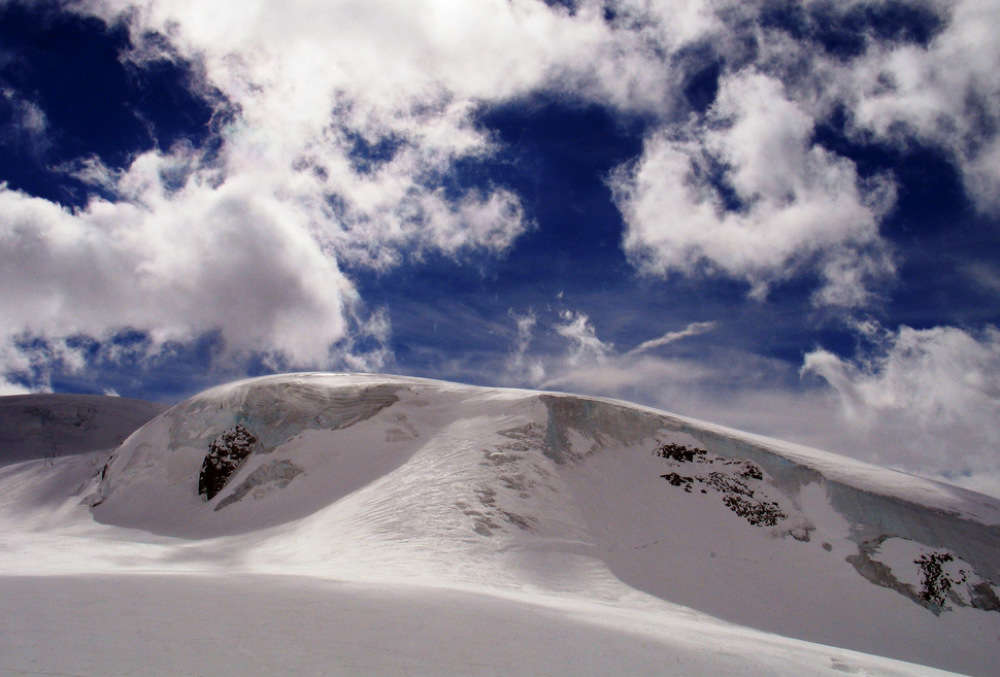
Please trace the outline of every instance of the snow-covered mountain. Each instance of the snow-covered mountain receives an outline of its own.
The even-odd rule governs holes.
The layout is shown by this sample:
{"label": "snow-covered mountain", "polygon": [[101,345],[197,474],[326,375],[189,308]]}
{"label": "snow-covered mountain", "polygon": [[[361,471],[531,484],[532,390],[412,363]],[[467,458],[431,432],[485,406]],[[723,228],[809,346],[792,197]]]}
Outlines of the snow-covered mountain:
{"label": "snow-covered mountain", "polygon": [[162,405],[135,399],[90,395],[52,394],[0,396],[0,465],[34,459],[55,457],[114,448],[140,426],[168,407]]}
{"label": "snow-covered mountain", "polygon": [[[319,667],[316,644],[299,668],[304,674],[566,674],[708,674],[927,674],[931,667],[993,675],[1000,641],[1000,502],[978,494],[821,452],[618,401],[524,390],[481,388],[429,380],[378,375],[296,374],[251,379],[214,388],[168,409],[138,429],[112,453],[18,464],[0,471],[0,600],[27,599],[24,580],[37,586],[30,599],[50,598],[115,615],[129,605],[68,592],[81,574],[115,577],[95,584],[122,593],[142,573],[152,602],[181,617],[210,599],[250,605],[250,614],[307,603],[293,622],[276,630],[326,646],[313,622],[351,625],[345,635],[377,652],[341,647]],[[0,670],[18,667],[6,655],[54,670],[67,667],[0,632]],[[211,625],[215,645],[248,642],[247,626],[269,619],[239,619],[233,611],[222,613],[237,629]],[[239,666],[239,651],[227,644],[222,672],[268,671],[266,659]],[[120,646],[93,669],[114,671],[130,652]],[[335,612],[338,604],[376,623],[360,626]],[[170,630],[189,640],[198,623]],[[429,657],[421,642],[438,643],[439,659]],[[403,617],[413,620],[402,636],[393,627]],[[502,635],[517,646],[482,639]]]}

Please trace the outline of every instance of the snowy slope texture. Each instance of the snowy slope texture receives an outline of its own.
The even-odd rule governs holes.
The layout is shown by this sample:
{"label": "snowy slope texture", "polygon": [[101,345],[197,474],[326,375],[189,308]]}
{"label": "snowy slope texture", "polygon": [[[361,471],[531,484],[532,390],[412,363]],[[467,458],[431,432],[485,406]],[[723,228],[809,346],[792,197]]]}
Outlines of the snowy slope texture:
{"label": "snowy slope texture", "polygon": [[[166,411],[131,436],[111,457],[89,502],[98,522],[189,540],[186,558],[226,562],[249,570],[418,583],[475,589],[534,591],[585,596],[603,602],[647,604],[656,598],[764,631],[973,674],[991,674],[1000,645],[1000,503],[989,497],[841,457],[617,401],[522,390],[490,389],[420,379],[366,375],[300,374],[259,378],[213,388]],[[199,476],[224,447],[239,448],[215,494],[199,491]]]}
{"label": "snowy slope texture", "polygon": [[165,409],[165,405],[133,399],[95,395],[51,394],[0,396],[0,465],[29,460],[113,449],[135,430]]}

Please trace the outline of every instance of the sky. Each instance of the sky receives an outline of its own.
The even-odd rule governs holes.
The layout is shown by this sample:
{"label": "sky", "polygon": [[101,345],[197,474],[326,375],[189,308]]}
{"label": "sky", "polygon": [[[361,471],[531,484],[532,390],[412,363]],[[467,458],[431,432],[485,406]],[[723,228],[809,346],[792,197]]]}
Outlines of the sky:
{"label": "sky", "polygon": [[288,0],[281,2],[158,0],[0,1],[0,392],[97,392],[172,403],[225,380],[292,370],[388,372],[491,385],[539,388],[616,397],[817,447],[1000,496],[1000,40],[1000,0],[688,0]]}

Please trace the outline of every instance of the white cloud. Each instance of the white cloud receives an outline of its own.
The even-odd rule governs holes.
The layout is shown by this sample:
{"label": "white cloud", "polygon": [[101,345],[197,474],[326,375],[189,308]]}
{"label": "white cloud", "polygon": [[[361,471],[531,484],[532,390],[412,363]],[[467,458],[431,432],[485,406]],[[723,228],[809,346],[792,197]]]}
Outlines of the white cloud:
{"label": "white cloud", "polygon": [[[572,342],[565,354],[531,355],[546,367],[547,377],[538,387],[627,399],[705,420],[808,445],[1000,496],[1000,434],[995,423],[1000,419],[1000,388],[994,376],[1000,372],[1000,330],[991,327],[976,335],[951,326],[919,331],[906,327],[890,332],[870,320],[854,327],[871,349],[851,362],[819,348],[806,355],[800,373],[822,377],[814,382],[796,380],[793,366],[784,361],[703,342],[697,354],[655,356],[637,348],[619,355],[600,339],[586,315],[572,313],[569,322],[555,327]],[[682,330],[665,334],[688,337],[699,334],[697,322]],[[578,336],[599,348],[582,352]]]}
{"label": "white cloud", "polygon": [[5,396],[28,394],[35,392],[25,387],[15,383],[12,383],[4,379],[0,379],[0,397]]}
{"label": "white cloud", "polygon": [[587,315],[567,310],[561,313],[561,318],[564,323],[555,325],[554,329],[557,334],[570,341],[571,347],[565,356],[566,364],[571,368],[576,368],[590,362],[601,364],[613,349],[613,345],[604,342],[597,338],[595,330]]}
{"label": "white cloud", "polygon": [[0,259],[0,280],[6,292],[0,301],[5,335],[23,331],[49,336],[65,336],[78,333],[101,337],[114,328],[129,327],[151,331],[156,341],[188,339],[201,332],[222,328],[227,345],[236,350],[281,350],[295,363],[323,363],[329,344],[344,335],[343,309],[356,301],[356,294],[331,257],[324,255],[309,232],[308,214],[244,176],[232,177],[216,187],[197,175],[182,189],[168,195],[159,178],[159,170],[171,159],[152,153],[138,159],[117,185],[127,199],[114,203],[96,199],[76,212],[4,187],[0,188]]}
{"label": "white cloud", "polygon": [[506,362],[505,366],[506,378],[520,383],[537,384],[545,377],[545,369],[540,359],[527,357],[532,342],[534,328],[538,319],[533,310],[521,315],[510,310],[509,314],[516,324],[517,333],[513,349]]}
{"label": "white cloud", "polygon": [[[219,3],[164,2],[82,2],[73,9],[127,22],[137,47],[129,57],[139,63],[176,54],[142,37],[151,29],[168,36],[176,53],[195,62],[193,87],[220,90],[234,115],[223,130],[219,156],[206,166],[196,150],[186,146],[141,155],[123,172],[112,171],[91,157],[58,168],[116,197],[114,202],[95,199],[76,212],[5,188],[0,189],[3,297],[1,336],[25,332],[55,340],[78,332],[102,339],[126,327],[150,332],[155,346],[219,329],[230,353],[271,352],[276,365],[323,366],[339,361],[356,368],[379,369],[392,358],[384,348],[358,354],[353,348],[363,339],[385,346],[389,324],[373,334],[356,320],[363,302],[340,268],[344,261],[383,268],[431,249],[458,256],[470,248],[502,253],[528,226],[516,195],[485,185],[447,196],[440,180],[458,159],[482,157],[494,151],[490,138],[472,125],[472,115],[480,100],[496,100],[531,89],[547,78],[553,60],[572,64],[579,48],[607,38],[602,21],[571,20],[537,3],[302,2],[277,4]],[[371,143],[390,137],[399,148],[381,163],[362,170],[353,156],[359,138]]]}
{"label": "white cloud", "polygon": [[[342,341],[334,346],[331,362],[343,364],[352,371],[372,373],[381,372],[394,359],[391,350],[387,347],[391,334],[391,324],[387,309],[381,307],[365,318],[355,313],[353,318],[354,330],[347,333]],[[361,343],[367,343],[370,347],[362,347]]]}
{"label": "white cloud", "polygon": [[[199,62],[207,85],[218,88],[241,113],[226,132],[226,175],[264,168],[281,173],[297,167],[302,175],[284,189],[314,203],[314,234],[340,257],[384,268],[426,247],[453,254],[469,246],[502,252],[526,227],[517,197],[508,191],[480,187],[447,199],[436,180],[459,158],[482,157],[494,151],[489,137],[471,123],[479,103],[502,101],[543,88],[570,89],[627,105],[641,91],[651,105],[661,103],[669,90],[659,67],[649,68],[650,55],[629,42],[638,39],[634,32],[610,30],[595,3],[571,16],[534,0],[485,0],[478,2],[380,0],[329,2],[303,0],[279,5],[238,2],[191,3],[184,0],[163,0],[138,4],[126,1],[97,0],[81,5],[107,18],[126,17],[137,46],[134,60],[165,56],[160,44],[142,40],[149,29],[168,35],[181,54]],[[391,138],[396,152],[365,171],[358,171],[351,154],[359,138],[370,144]],[[610,71],[593,76],[594,63]]]}
{"label": "white cloud", "polygon": [[[645,39],[632,30],[614,30],[605,23],[599,3],[590,3],[574,15],[532,0],[330,2],[315,0],[281,3],[95,0],[73,4],[69,9],[124,23],[131,31],[135,50],[123,56],[140,66],[153,59],[184,58],[193,65],[189,85],[220,106],[221,148],[208,162],[188,145],[143,154],[120,173],[90,157],[56,168],[115,197],[113,202],[94,199],[77,212],[6,189],[0,190],[4,296],[2,337],[25,331],[54,340],[77,332],[101,338],[127,327],[151,333],[155,346],[219,329],[230,352],[264,351],[279,365],[322,366],[335,359],[375,369],[391,360],[387,352],[352,353],[352,327],[363,302],[341,270],[344,263],[386,268],[433,250],[459,257],[471,249],[502,255],[528,227],[517,195],[490,185],[446,189],[444,180],[457,161],[485,158],[496,150],[492,138],[473,123],[478,107],[543,89],[569,90],[624,105],[659,106],[671,92],[659,56],[637,44]],[[25,128],[44,129],[44,113],[23,103]],[[383,144],[384,156],[359,162],[359,148]],[[147,38],[151,31],[167,37],[171,45]]]}
{"label": "white cloud", "polygon": [[107,167],[98,156],[87,156],[53,167],[55,171],[61,172],[76,179],[89,186],[100,188],[109,193],[114,193],[117,189],[118,182],[121,178],[123,172]]}
{"label": "white cloud", "polygon": [[959,483],[979,482],[984,486],[993,481],[1000,489],[1000,432],[995,424],[1000,418],[1000,386],[995,378],[1000,371],[1000,331],[990,326],[977,335],[952,326],[918,330],[903,326],[896,332],[869,336],[878,342],[872,355],[850,362],[820,348],[805,356],[802,371],[821,376],[838,396],[840,418],[849,428],[847,437],[859,443],[870,460],[895,465],[911,471],[948,477]]}
{"label": "white cloud", "polygon": [[[941,30],[927,45],[879,40],[872,30],[862,36],[867,50],[860,58],[842,59],[822,52],[818,45],[758,24],[761,2],[688,3],[674,35],[665,30],[674,7],[627,1],[625,17],[642,16],[644,38],[676,56],[680,44],[706,44],[727,63],[714,107],[705,118],[663,115],[661,127],[648,137],[641,159],[616,171],[610,182],[628,227],[624,244],[634,264],[648,274],[721,272],[750,282],[752,296],[763,298],[771,284],[799,271],[814,267],[823,282],[813,298],[817,305],[856,307],[870,304],[875,284],[896,272],[891,252],[879,235],[879,224],[894,201],[894,183],[889,175],[861,181],[851,161],[813,142],[813,127],[842,105],[848,116],[848,132],[858,143],[891,142],[905,148],[912,140],[943,149],[958,168],[970,197],[981,211],[1000,214],[1000,50],[992,29],[1000,20],[998,0],[942,0],[919,5],[942,18]],[[827,8],[837,14],[878,3],[844,2]],[[667,76],[677,88],[677,72]]]}
{"label": "white cloud", "polygon": [[[693,274],[703,265],[749,281],[754,296],[765,297],[769,285],[818,257],[826,282],[816,299],[821,302],[856,306],[867,297],[866,283],[872,277],[893,272],[878,232],[879,221],[895,199],[889,179],[860,181],[852,162],[812,143],[813,120],[810,114],[788,96],[781,82],[761,73],[743,72],[724,78],[707,122],[693,123],[682,130],[663,128],[648,138],[640,161],[617,169],[609,182],[627,226],[624,245],[633,262],[645,272],[662,275],[674,270]],[[732,197],[721,187],[727,184]]]}
{"label": "white cloud", "polygon": [[[8,374],[17,372],[26,373],[31,367],[30,358],[15,346],[12,337],[2,336],[0,340],[0,365],[4,365]],[[8,378],[7,374],[0,374],[0,396],[24,394],[31,392],[31,389]]]}
{"label": "white cloud", "polygon": [[1000,214],[1000,135],[997,131],[1000,115],[1000,46],[995,38],[995,28],[1000,22],[1000,3],[995,0],[956,0],[936,3],[948,19],[945,28],[926,48],[916,45],[875,45],[862,60],[838,75],[840,93],[852,108],[857,133],[906,145],[912,137],[948,151],[960,170],[967,190],[981,210]]}

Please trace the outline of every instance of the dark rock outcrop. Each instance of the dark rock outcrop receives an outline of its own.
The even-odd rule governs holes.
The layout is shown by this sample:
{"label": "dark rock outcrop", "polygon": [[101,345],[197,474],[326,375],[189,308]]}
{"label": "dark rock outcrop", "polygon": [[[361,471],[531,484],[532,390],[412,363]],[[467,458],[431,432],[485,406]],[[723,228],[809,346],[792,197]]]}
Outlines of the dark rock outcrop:
{"label": "dark rock outcrop", "polygon": [[251,453],[258,438],[238,423],[233,429],[225,431],[212,442],[209,448],[209,452],[204,459],[199,477],[199,493],[206,500],[210,500],[219,493]]}

